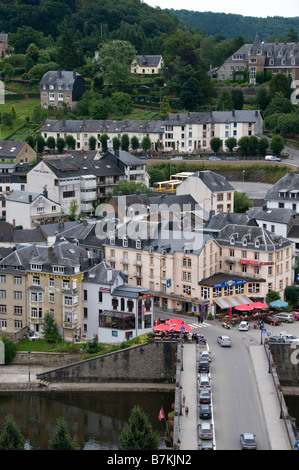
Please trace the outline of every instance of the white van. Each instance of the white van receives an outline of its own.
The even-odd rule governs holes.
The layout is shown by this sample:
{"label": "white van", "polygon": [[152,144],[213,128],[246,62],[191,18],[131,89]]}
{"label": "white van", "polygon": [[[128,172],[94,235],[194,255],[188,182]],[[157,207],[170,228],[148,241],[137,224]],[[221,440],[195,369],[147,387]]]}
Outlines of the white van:
{"label": "white van", "polygon": [[268,155],[266,156],[265,157],[265,161],[274,161],[281,162],[281,158],[276,156]]}

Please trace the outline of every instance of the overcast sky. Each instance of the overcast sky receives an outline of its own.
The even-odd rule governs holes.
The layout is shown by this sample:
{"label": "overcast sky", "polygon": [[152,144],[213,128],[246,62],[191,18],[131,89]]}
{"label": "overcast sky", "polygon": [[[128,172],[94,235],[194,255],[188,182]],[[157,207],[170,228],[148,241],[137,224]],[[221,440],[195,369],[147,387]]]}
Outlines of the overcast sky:
{"label": "overcast sky", "polygon": [[232,13],[247,16],[263,17],[272,16],[292,17],[299,16],[299,0],[293,0],[276,1],[270,0],[250,0],[249,2],[232,0],[215,0],[210,4],[202,0],[186,0],[182,2],[181,0],[144,0],[144,2],[153,7],[159,6],[162,9],[173,9],[178,10],[183,9],[193,11],[201,11],[199,12],[209,11],[223,13]]}

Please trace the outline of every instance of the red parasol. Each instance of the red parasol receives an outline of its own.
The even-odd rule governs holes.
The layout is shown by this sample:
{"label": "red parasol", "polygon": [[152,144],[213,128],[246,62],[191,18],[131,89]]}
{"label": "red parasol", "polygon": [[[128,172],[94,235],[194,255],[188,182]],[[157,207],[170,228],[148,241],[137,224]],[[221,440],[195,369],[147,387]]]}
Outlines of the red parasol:
{"label": "red parasol", "polygon": [[169,325],[164,324],[160,324],[155,326],[154,325],[153,330],[156,331],[160,332],[163,331],[169,331],[171,330],[171,326]]}
{"label": "red parasol", "polygon": [[253,302],[255,303],[251,303],[250,306],[251,306],[255,309],[267,309],[268,307],[268,305],[264,303],[260,302]]}
{"label": "red parasol", "polygon": [[182,327],[183,328],[183,332],[187,332],[193,329],[192,328],[192,327],[188,325],[182,324],[184,325],[176,325],[171,328],[171,331],[180,332],[182,331]]}
{"label": "red parasol", "polygon": [[169,319],[171,320],[167,320],[165,323],[172,326],[175,325],[184,325],[185,323],[185,321],[180,319]]}
{"label": "red parasol", "polygon": [[244,311],[250,311],[254,309],[255,308],[250,305],[242,304],[243,305],[239,305],[235,307],[235,310]]}

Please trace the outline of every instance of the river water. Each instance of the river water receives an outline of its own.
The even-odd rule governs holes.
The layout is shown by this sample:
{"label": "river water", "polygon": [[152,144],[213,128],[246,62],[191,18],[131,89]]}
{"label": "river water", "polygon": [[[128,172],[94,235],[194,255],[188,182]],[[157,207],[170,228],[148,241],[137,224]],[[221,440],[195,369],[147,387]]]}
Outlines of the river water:
{"label": "river water", "polygon": [[126,426],[133,407],[138,404],[146,413],[153,428],[160,435],[160,449],[167,449],[164,441],[165,421],[157,419],[162,406],[166,415],[172,410],[171,406],[174,401],[174,392],[154,392],[73,392],[45,393],[32,392],[4,393],[0,394],[0,430],[3,429],[3,425],[7,416],[11,415],[19,427],[26,442],[26,450],[47,450],[50,438],[55,429],[57,418],[63,417],[67,423],[72,438],[80,450],[117,450],[121,431]]}

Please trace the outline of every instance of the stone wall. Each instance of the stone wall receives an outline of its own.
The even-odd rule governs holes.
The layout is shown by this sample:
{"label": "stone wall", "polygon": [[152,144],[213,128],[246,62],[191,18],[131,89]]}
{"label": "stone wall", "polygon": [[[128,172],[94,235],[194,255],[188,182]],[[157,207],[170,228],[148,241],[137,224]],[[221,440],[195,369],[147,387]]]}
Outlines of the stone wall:
{"label": "stone wall", "polygon": [[299,369],[298,365],[299,361],[299,343],[293,342],[291,345],[287,344],[270,344],[270,349],[273,357],[273,361],[275,365],[280,383],[283,386],[288,386],[299,387]]}
{"label": "stone wall", "polygon": [[150,342],[90,359],[68,365],[43,373],[37,375],[38,379],[44,382],[51,383],[82,383],[113,382],[131,382],[135,383],[140,382],[157,383],[155,382],[172,383],[175,381],[176,369],[176,364],[177,342],[159,342],[151,341]]}
{"label": "stone wall", "polygon": [[[40,366],[47,367],[50,369],[79,361],[82,357],[82,354],[58,353],[35,352],[31,351],[30,356],[30,364],[36,366]],[[29,352],[18,351],[15,357],[11,363],[11,365],[28,365],[29,361]]]}

